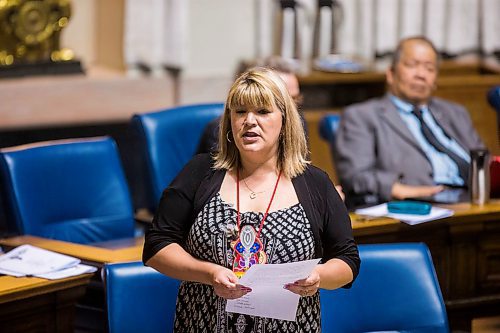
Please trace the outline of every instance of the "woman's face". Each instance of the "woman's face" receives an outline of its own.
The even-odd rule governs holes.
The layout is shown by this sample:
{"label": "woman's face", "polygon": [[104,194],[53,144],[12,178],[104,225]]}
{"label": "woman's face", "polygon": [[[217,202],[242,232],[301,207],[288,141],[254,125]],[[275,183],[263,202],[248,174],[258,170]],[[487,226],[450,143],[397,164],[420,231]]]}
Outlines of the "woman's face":
{"label": "woman's face", "polygon": [[231,110],[231,126],[235,143],[240,153],[261,153],[266,155],[273,154],[277,156],[279,141],[279,137],[282,126],[282,115],[279,109],[272,107],[244,107]]}

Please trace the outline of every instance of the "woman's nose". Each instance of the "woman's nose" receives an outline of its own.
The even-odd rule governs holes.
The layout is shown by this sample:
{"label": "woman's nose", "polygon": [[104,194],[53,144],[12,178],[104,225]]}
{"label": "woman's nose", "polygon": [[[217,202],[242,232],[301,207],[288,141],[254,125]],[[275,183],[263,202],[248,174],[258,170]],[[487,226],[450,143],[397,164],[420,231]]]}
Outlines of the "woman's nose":
{"label": "woman's nose", "polygon": [[254,124],[255,122],[255,114],[254,116],[253,112],[248,112],[245,119],[245,124],[250,125]]}

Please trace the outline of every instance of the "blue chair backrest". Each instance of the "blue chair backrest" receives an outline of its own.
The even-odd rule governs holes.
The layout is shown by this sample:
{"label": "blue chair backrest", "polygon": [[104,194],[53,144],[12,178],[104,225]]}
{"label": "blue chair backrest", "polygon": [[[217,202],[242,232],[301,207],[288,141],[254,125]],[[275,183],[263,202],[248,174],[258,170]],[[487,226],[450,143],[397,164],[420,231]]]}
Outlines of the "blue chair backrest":
{"label": "blue chair backrest", "polygon": [[138,131],[147,166],[149,194],[149,208],[154,211],[163,191],[175,177],[182,168],[194,155],[205,127],[209,122],[222,114],[224,105],[220,103],[214,104],[204,104],[183,106],[152,113],[135,115],[132,119],[132,124]]}
{"label": "blue chair backrest", "polygon": [[487,97],[487,98],[490,105],[499,113],[500,113],[500,85],[492,87],[488,92]]}
{"label": "blue chair backrest", "polygon": [[351,289],[320,290],[320,294],[322,318],[322,332],[347,333],[378,332],[392,332],[433,333],[448,332],[448,322],[444,303],[430,253],[426,245],[422,243],[402,243],[393,244],[360,245],[361,268],[359,274]]}
{"label": "blue chair backrest", "polygon": [[498,85],[493,87],[488,91],[487,97],[489,104],[495,109],[497,117],[497,126],[500,131],[500,85]]}
{"label": "blue chair backrest", "polygon": [[319,123],[319,127],[320,137],[324,140],[328,142],[331,147],[335,143],[336,133],[339,127],[340,121],[340,114],[328,114],[323,117]]}
{"label": "blue chair backrest", "polygon": [[109,333],[142,332],[157,333],[173,332],[177,293],[180,281],[168,277],[149,267],[144,266],[142,262],[130,262],[126,263],[106,264],[103,271],[106,291],[106,299]]}
{"label": "blue chair backrest", "polygon": [[130,194],[115,142],[109,137],[51,141],[9,148],[0,150],[0,170],[5,197],[8,208],[8,220],[12,222],[9,226],[10,231],[19,234],[27,234],[77,243],[89,243],[134,236],[134,220]]}

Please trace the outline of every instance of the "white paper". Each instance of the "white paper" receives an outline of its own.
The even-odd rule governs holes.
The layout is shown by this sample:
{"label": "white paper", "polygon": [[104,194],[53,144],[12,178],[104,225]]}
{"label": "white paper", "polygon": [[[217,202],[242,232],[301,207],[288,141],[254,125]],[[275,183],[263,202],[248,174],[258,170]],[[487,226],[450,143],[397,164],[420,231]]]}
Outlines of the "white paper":
{"label": "white paper", "polygon": [[226,311],[262,317],[273,318],[283,320],[295,321],[300,296],[284,289],[284,285],[294,282],[301,279],[307,278],[314,268],[321,259],[314,259],[305,261],[281,264],[266,264],[262,265],[258,264],[252,266],[239,281],[242,286],[250,287],[252,291],[239,299],[227,301]]}
{"label": "white paper", "polygon": [[26,276],[26,274],[14,272],[6,270],[0,269],[0,274],[12,276],[17,277],[22,277]]}
{"label": "white paper", "polygon": [[432,206],[430,213],[425,215],[405,214],[396,214],[388,212],[387,203],[382,204],[366,208],[356,210],[355,213],[361,215],[366,215],[371,216],[380,217],[384,216],[396,219],[408,224],[414,225],[426,222],[443,218],[451,216],[454,214],[453,210]]}
{"label": "white paper", "polygon": [[17,276],[36,275],[57,271],[78,265],[81,261],[76,258],[32,246],[25,244],[27,245],[22,245],[0,256],[0,271],[5,274]]}
{"label": "white paper", "polygon": [[79,265],[72,267],[52,272],[48,273],[35,275],[37,277],[53,280],[65,278],[82,274],[88,273],[92,273],[98,270],[97,269],[97,268],[92,266],[80,264]]}

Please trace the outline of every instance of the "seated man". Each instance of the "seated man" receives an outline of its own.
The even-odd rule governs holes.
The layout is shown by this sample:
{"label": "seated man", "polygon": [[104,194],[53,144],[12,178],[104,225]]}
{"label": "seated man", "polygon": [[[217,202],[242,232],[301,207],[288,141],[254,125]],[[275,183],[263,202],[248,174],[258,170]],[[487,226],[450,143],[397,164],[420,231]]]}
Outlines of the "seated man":
{"label": "seated man", "polygon": [[401,41],[396,49],[392,63],[386,74],[389,91],[384,97],[349,106],[343,113],[336,141],[336,165],[338,174],[349,204],[353,206],[421,196],[430,196],[442,190],[446,185],[467,187],[470,161],[469,150],[485,147],[472,125],[468,112],[461,106],[432,96],[435,89],[438,70],[438,54],[432,43],[424,37],[413,37]]}
{"label": "seated man", "polygon": [[[300,105],[302,102],[302,96],[300,92],[299,83],[297,77],[291,64],[284,59],[277,57],[269,57],[260,63],[250,64],[245,64],[240,68],[238,69],[237,76],[244,72],[247,68],[260,66],[270,68],[278,73],[285,83],[290,94],[296,103],[300,113]],[[216,148],[217,150],[219,125],[220,117],[218,117],[206,125],[198,146],[197,153],[204,153],[213,152]],[[307,128],[301,111],[302,120],[307,134]]]}

